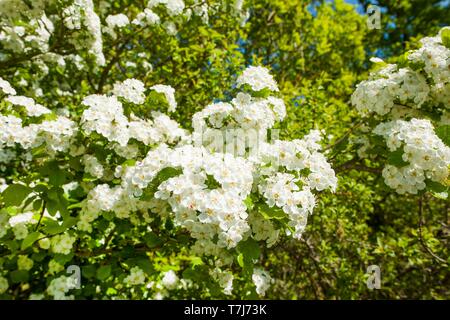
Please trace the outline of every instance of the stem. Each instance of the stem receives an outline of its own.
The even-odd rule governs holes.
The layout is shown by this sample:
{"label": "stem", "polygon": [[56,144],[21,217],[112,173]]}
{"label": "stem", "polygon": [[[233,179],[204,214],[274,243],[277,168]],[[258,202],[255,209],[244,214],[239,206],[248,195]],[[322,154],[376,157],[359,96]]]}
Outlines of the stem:
{"label": "stem", "polygon": [[419,217],[419,240],[422,246],[433,258],[446,266],[447,266],[447,262],[443,259],[435,254],[426,244],[424,241],[422,234],[423,222],[423,196],[420,196],[418,206],[419,204],[419,213],[418,211]]}
{"label": "stem", "polygon": [[381,174],[382,170],[381,168],[377,168],[369,167],[363,164],[359,163],[358,164],[359,160],[360,159],[354,158],[347,162],[335,168],[335,172],[337,173],[355,169],[356,170],[360,171],[364,171],[377,174]]}
{"label": "stem", "polygon": [[40,225],[45,211],[46,205],[46,203],[44,199],[43,202],[42,207],[39,219],[37,224],[35,228],[35,231],[37,231],[37,229],[38,229]]}

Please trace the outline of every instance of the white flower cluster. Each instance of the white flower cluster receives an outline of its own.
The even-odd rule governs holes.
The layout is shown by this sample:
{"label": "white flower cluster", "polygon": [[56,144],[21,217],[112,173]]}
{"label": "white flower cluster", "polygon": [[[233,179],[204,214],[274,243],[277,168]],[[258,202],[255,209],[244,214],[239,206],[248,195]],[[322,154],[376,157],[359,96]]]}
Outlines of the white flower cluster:
{"label": "white flower cluster", "polygon": [[256,291],[259,295],[264,296],[266,291],[270,286],[271,282],[273,281],[268,272],[260,268],[255,268],[255,269],[252,275],[252,280],[256,287]]}
{"label": "white flower cluster", "polygon": [[63,10],[64,24],[68,28],[82,33],[82,27],[85,27],[88,35],[88,38],[80,34],[79,38],[70,39],[77,48],[82,48],[87,47],[89,53],[93,55],[97,64],[101,66],[105,64],[105,58],[103,54],[103,44],[100,19],[94,9],[94,5],[92,0],[75,0],[72,5],[67,7]]}
{"label": "white flower cluster", "polygon": [[81,120],[82,127],[88,134],[95,132],[103,136],[110,141],[114,141],[122,145],[126,145],[129,139],[127,127],[128,127],[128,119],[124,114],[122,105],[118,100],[116,96],[96,95],[90,95],[84,99],[82,103],[89,108],[83,112]]}
{"label": "white flower cluster", "polygon": [[144,85],[141,81],[134,79],[128,79],[120,83],[114,84],[113,93],[118,97],[122,97],[129,102],[137,104],[142,104],[145,100],[145,94],[144,96],[145,89]]}
{"label": "white flower cluster", "polygon": [[47,291],[48,295],[52,296],[55,300],[73,300],[75,296],[71,295],[66,295],[70,290],[75,288],[77,279],[73,277],[62,276],[57,278],[56,278],[51,281],[47,289]]}
{"label": "white flower cluster", "polygon": [[415,63],[423,63],[425,72],[433,79],[435,84],[447,82],[448,84],[450,77],[450,68],[449,70],[450,62],[450,49],[444,46],[442,40],[442,32],[450,27],[442,29],[436,37],[428,37],[421,39],[421,48],[408,55],[409,60]]}
{"label": "white flower cluster", "polygon": [[168,270],[170,271],[165,272],[161,280],[161,284],[167,289],[169,290],[174,289],[176,288],[179,280],[176,274],[173,270]]}
{"label": "white flower cluster", "polygon": [[[15,52],[29,52],[37,49],[43,52],[47,52],[49,48],[49,40],[54,30],[54,26],[52,22],[43,11],[44,7],[37,4],[35,8],[34,5],[37,1],[33,3],[33,9],[28,6],[22,7],[25,5],[20,1],[16,1],[8,0],[6,5],[4,0],[0,2],[0,18],[2,22],[2,30],[0,30],[0,42],[3,48]],[[25,16],[27,24],[14,25],[15,22],[22,20]],[[19,19],[13,18],[17,13],[22,14]],[[16,12],[9,11],[11,9]]]}
{"label": "white flower cluster", "polygon": [[445,145],[434,133],[433,126],[429,120],[413,119],[410,121],[397,120],[380,124],[374,129],[374,133],[383,136],[386,140],[387,146],[390,151],[402,150],[402,159],[407,165],[399,168],[392,165],[387,165],[383,171],[383,176],[387,185],[394,189],[400,194],[407,193],[411,193],[415,194],[426,187],[426,178],[443,184],[449,174],[450,156],[450,148]]}
{"label": "white flower cluster", "polygon": [[[436,108],[441,106],[445,109],[449,110],[450,106],[450,49],[443,45],[441,36],[443,28],[438,36],[421,39],[422,47],[408,54],[408,61],[417,67],[410,67],[400,68],[396,65],[388,65],[371,74],[371,78],[358,84],[356,89],[352,96],[352,103],[358,110],[361,114],[366,115],[370,113],[375,113],[381,115],[385,115],[397,109],[406,106],[413,109],[420,109],[426,105],[432,108]],[[385,64],[377,60],[372,60],[379,64]]]}
{"label": "white flower cluster", "polygon": [[0,77],[0,90],[4,93],[2,94],[12,95],[16,95],[16,90],[11,86],[9,82]]}
{"label": "white flower cluster", "polygon": [[[256,98],[252,97],[248,94],[240,92],[230,103],[221,102],[208,105],[207,107],[193,116],[193,126],[195,130],[192,137],[196,141],[200,140],[204,146],[210,145],[212,150],[224,152],[222,140],[225,138],[230,152],[241,155],[245,147],[249,147],[254,151],[258,151],[258,141],[267,135],[267,131],[274,126],[275,122],[283,120],[286,114],[285,104],[281,99],[271,96],[267,98]],[[241,147],[238,151],[232,149]]]}
{"label": "white flower cluster", "polygon": [[[96,131],[112,141],[121,141],[110,135],[118,132],[109,128],[111,121],[122,122],[120,135],[130,135],[130,130],[137,141],[145,142],[152,141],[155,145],[142,160],[138,160],[134,165],[117,166],[114,177],[122,179],[120,185],[99,184],[90,191],[83,205],[78,228],[90,232],[92,223],[101,212],[114,212],[118,218],[129,218],[132,212],[149,209],[165,218],[171,216],[175,225],[187,229],[196,242],[192,249],[196,254],[219,255],[223,258],[221,263],[229,263],[230,259],[226,250],[233,248],[253,234],[255,238],[273,245],[281,233],[269,221],[263,220],[258,212],[248,212],[246,200],[252,192],[260,194],[269,207],[277,207],[287,216],[294,237],[299,238],[304,230],[308,214],[312,212],[315,205],[314,191],[335,190],[337,182],[334,172],[324,156],[319,152],[321,135],[319,131],[312,131],[303,140],[285,141],[277,140],[259,143],[258,139],[267,135],[267,131],[284,118],[286,111],[282,100],[273,96],[266,98],[255,98],[245,93],[240,93],[229,103],[214,103],[193,116],[194,130],[192,136],[181,140],[179,144],[171,147],[163,142],[179,141],[168,135],[162,139],[156,135],[155,130],[161,124],[170,135],[176,133],[175,137],[183,137],[183,133],[174,122],[171,130],[166,129],[172,126],[165,123],[169,118],[161,114],[148,127],[145,120],[139,119],[129,122],[123,115],[120,102],[113,96],[88,96],[83,103],[91,107],[83,113],[82,120],[85,130]],[[238,140],[247,140],[241,134],[256,133],[257,152],[248,156],[244,153],[239,155],[217,148],[213,150],[208,145],[211,135],[219,133],[221,138],[230,132]],[[151,200],[143,200],[148,193],[151,186]],[[139,125],[141,130],[134,128]]]}
{"label": "white flower cluster", "polygon": [[59,116],[54,120],[47,120],[37,124],[31,124],[27,126],[22,126],[22,119],[19,118],[12,115],[6,116],[0,115],[0,147],[13,147],[17,144],[21,145],[22,148],[29,149],[45,144],[47,151],[51,154],[61,151],[67,150],[70,145],[70,140],[73,137],[77,130],[75,123],[66,117]]}
{"label": "white flower cluster", "polygon": [[51,238],[51,245],[52,251],[55,253],[68,254],[72,251],[73,244],[76,240],[76,238],[66,233],[65,234],[55,235],[55,236]]}
{"label": "white flower cluster", "polygon": [[412,106],[412,108],[419,108],[429,99],[430,88],[427,83],[426,78],[418,72],[407,68],[398,69],[396,65],[389,65],[377,73],[371,75],[373,79],[362,82],[358,84],[356,89],[352,96],[352,103],[362,115],[366,115],[370,113],[376,113],[380,115],[384,115],[390,112],[395,107],[402,107],[397,104]]}
{"label": "white flower cluster", "polygon": [[150,0],[147,5],[148,8],[151,9],[156,6],[163,4],[166,8],[169,15],[173,16],[180,15],[183,11],[185,7],[184,1],[182,0]]}
{"label": "white flower cluster", "polygon": [[237,81],[237,85],[239,86],[247,84],[255,91],[259,91],[267,88],[272,91],[278,91],[278,87],[276,82],[273,77],[266,68],[259,66],[250,66],[244,70],[242,74],[238,77]]}
{"label": "white flower cluster", "polygon": [[[136,103],[141,103],[145,100],[143,84],[139,80],[130,79],[120,84],[116,84],[114,88],[115,95],[110,96],[102,95],[91,95],[86,97],[82,103],[88,107],[83,113],[81,119],[82,127],[86,133],[90,134],[96,132],[111,142],[117,142],[121,147],[125,147],[132,138],[147,145],[165,142],[172,143],[179,139],[183,139],[186,135],[176,122],[172,120],[167,116],[158,112],[152,112],[153,121],[141,119],[133,114],[130,115],[130,120],[125,116],[122,104],[116,97],[121,96],[127,100]],[[172,93],[173,103],[175,101]]]}
{"label": "white flower cluster", "polygon": [[102,178],[104,173],[104,169],[102,165],[95,156],[86,154],[84,155],[83,156],[83,162],[85,166],[85,172],[89,173],[92,176],[98,179]]}
{"label": "white flower cluster", "polygon": [[[439,124],[444,125],[449,123],[448,118],[450,111],[450,49],[445,46],[442,39],[445,28],[436,36],[422,39],[420,48],[407,53],[405,61],[406,67],[400,68],[396,65],[387,65],[380,59],[372,59],[380,68],[371,74],[369,80],[360,82],[352,96],[352,103],[362,115],[372,114],[386,116],[390,121],[378,125],[372,132],[377,135],[383,136],[390,152],[401,152],[401,159],[391,160],[395,155],[389,155],[390,162],[383,170],[383,176],[387,185],[401,194],[408,193],[416,194],[421,190],[425,189],[429,180],[445,185],[449,174],[449,167],[450,162],[449,149],[434,132],[433,124],[428,120],[422,119],[434,115],[440,119]],[[361,137],[352,140],[361,146],[358,151],[359,157],[369,157],[368,151],[373,147],[368,138]],[[370,131],[366,126],[362,132],[366,133]]]}
{"label": "white flower cluster", "polygon": [[[240,92],[231,101],[211,104],[193,116],[194,129],[191,135],[165,114],[151,111],[151,119],[135,116],[132,105],[123,105],[119,97],[134,104],[145,103],[145,86],[134,78],[115,84],[111,94],[105,95],[96,94],[85,97],[82,102],[84,109],[77,124],[68,118],[72,115],[62,110],[55,120],[47,120],[22,127],[22,119],[11,115],[0,115],[0,147],[11,148],[18,144],[27,149],[44,144],[54,153],[65,150],[73,157],[79,157],[86,173],[95,178],[81,184],[88,196],[82,201],[76,229],[92,233],[93,223],[102,213],[112,213],[120,219],[129,219],[133,224],[148,223],[152,219],[150,212],[164,219],[171,219],[176,227],[184,228],[196,242],[190,249],[196,255],[216,256],[215,265],[218,269],[211,274],[227,295],[232,293],[233,275],[224,268],[233,263],[233,249],[241,242],[251,238],[264,241],[269,245],[274,245],[284,231],[298,239],[305,229],[307,218],[315,206],[315,192],[336,188],[337,180],[333,170],[320,150],[321,131],[313,130],[302,139],[287,141],[276,139],[267,142],[268,134],[275,124],[286,116],[286,108],[282,99],[268,93],[265,97],[254,97],[248,93]],[[240,78],[240,84],[249,84],[256,91],[264,90],[279,91],[276,83],[264,67],[249,67]],[[64,233],[39,241],[39,246],[58,254],[70,254],[77,238],[71,233]],[[88,145],[80,144],[75,137],[78,127],[95,142],[102,141],[106,150],[115,151],[106,158],[92,153]],[[33,220],[31,213],[21,216],[17,214],[9,224],[18,239],[24,239],[28,234],[27,223]],[[51,284],[46,292],[56,298],[65,298],[69,288],[66,278],[57,278]],[[172,270],[162,276],[160,290],[171,290],[183,283]],[[252,276],[258,293],[263,295],[271,280],[266,272],[259,270]],[[169,111],[175,110],[176,104],[173,87],[155,84],[151,89],[164,94],[169,104]],[[123,282],[130,286],[145,283],[145,273],[135,266]],[[277,226],[259,211],[261,205],[282,214],[286,224]],[[14,103],[30,107],[35,102],[24,97],[10,96]],[[58,272],[60,266],[52,262],[49,267],[51,273]],[[19,261],[22,268],[30,267],[24,257]],[[258,199],[254,206],[249,206],[249,199]],[[220,144],[212,144],[220,140],[227,143],[225,148]],[[64,186],[65,193],[75,186]],[[123,165],[111,165],[117,159]],[[12,92],[4,83],[7,91]]]}
{"label": "white flower cluster", "polygon": [[224,271],[218,268],[216,268],[211,271],[210,270],[210,275],[215,279],[223,290],[224,295],[230,295],[232,294],[234,277],[231,271]]}
{"label": "white flower cluster", "polygon": [[143,270],[138,267],[134,267],[130,269],[130,274],[123,280],[126,285],[131,286],[137,285],[144,284],[145,280],[145,275]]}
{"label": "white flower cluster", "polygon": [[5,99],[5,100],[16,106],[23,106],[25,109],[28,116],[34,117],[38,117],[42,115],[51,113],[51,111],[45,107],[39,104],[35,103],[34,99],[23,96],[10,96]]}
{"label": "white flower cluster", "polygon": [[160,85],[155,85],[150,88],[152,90],[156,91],[156,92],[164,94],[169,105],[168,111],[170,112],[174,112],[176,110],[177,106],[177,105],[174,94],[175,93],[175,89],[170,86],[166,85],[164,85],[158,84]]}
{"label": "white flower cluster", "polygon": [[27,35],[24,39],[28,47],[34,47],[39,49],[43,52],[47,52],[49,48],[49,41],[51,36],[54,31],[54,26],[51,20],[47,17],[44,12],[43,15],[38,19],[32,19],[30,22],[30,26],[34,28],[34,34]]}
{"label": "white flower cluster", "polygon": [[17,260],[17,264],[18,270],[29,270],[33,267],[34,263],[34,261],[26,256],[27,255],[19,255]]}
{"label": "white flower cluster", "polygon": [[117,33],[116,35],[115,29],[119,29],[124,27],[128,25],[130,22],[128,18],[125,14],[118,14],[114,15],[108,15],[105,20],[107,25],[103,28],[103,32],[110,34],[113,39],[117,39]]}
{"label": "white flower cluster", "polygon": [[147,8],[145,8],[143,12],[140,12],[132,22],[134,24],[142,27],[156,25],[160,24],[160,17],[155,13],[151,10]]}
{"label": "white flower cluster", "polygon": [[[245,232],[249,230],[246,209],[243,200],[250,194],[253,181],[251,164],[242,158],[236,158],[229,154],[210,154],[203,148],[188,146],[177,148],[169,157],[170,166],[183,168],[183,174],[169,179],[160,184],[154,198],[168,201],[175,215],[175,223],[184,227],[191,232],[191,237],[208,242],[214,234],[218,234],[217,246],[230,248],[235,247],[243,238]],[[208,184],[211,180],[215,186],[208,188]],[[240,175],[232,174],[237,171],[241,171]]]}
{"label": "white flower cluster", "polygon": [[[58,116],[53,120],[46,120],[39,123],[33,123],[26,126],[22,126],[22,119],[12,115],[4,115],[0,114],[0,147],[1,153],[6,152],[3,148],[8,147],[14,147],[17,143],[24,149],[28,149],[35,148],[41,145],[45,145],[47,152],[52,155],[58,152],[64,151],[68,149],[72,138],[77,131],[76,123],[64,116]],[[22,106],[25,108],[27,116],[32,117],[36,117],[51,113],[51,111],[43,106],[35,103],[34,99],[23,96],[18,96],[10,95],[4,99],[13,105]],[[12,111],[11,106],[7,106],[6,111]]]}
{"label": "white flower cluster", "polygon": [[264,219],[263,216],[258,213],[254,212],[250,212],[249,217],[251,228],[253,234],[253,238],[258,241],[265,240],[268,247],[272,246],[278,241],[280,234],[281,230],[275,228],[274,224],[269,220]]}
{"label": "white flower cluster", "polygon": [[107,16],[105,20],[107,24],[108,27],[113,28],[119,28],[124,27],[129,24],[129,20],[127,16],[124,14],[117,14],[115,15],[111,15]]}
{"label": "white flower cluster", "polygon": [[277,174],[266,179],[264,183],[259,186],[260,190],[270,207],[276,206],[282,208],[284,212],[288,214],[290,219],[290,224],[295,230],[294,237],[300,238],[306,226],[307,218],[308,214],[312,213],[315,203],[315,199],[309,188],[307,187],[301,190],[298,185],[298,179],[296,179],[294,175],[285,173],[277,173]]}

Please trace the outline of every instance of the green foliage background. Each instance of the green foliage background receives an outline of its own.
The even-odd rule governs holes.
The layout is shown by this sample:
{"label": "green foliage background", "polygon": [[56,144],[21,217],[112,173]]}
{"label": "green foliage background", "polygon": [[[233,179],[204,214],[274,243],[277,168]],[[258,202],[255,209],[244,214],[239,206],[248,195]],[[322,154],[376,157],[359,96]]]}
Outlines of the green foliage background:
{"label": "green foliage background", "polygon": [[[347,161],[354,159],[355,150],[341,138],[358,123],[359,117],[348,101],[355,84],[365,78],[371,66],[369,60],[372,53],[394,62],[396,55],[416,46],[420,37],[433,34],[450,19],[448,4],[434,5],[440,1],[371,1],[383,7],[381,30],[368,30],[365,16],[344,1],[250,0],[244,3],[250,10],[250,19],[243,27],[226,6],[210,17],[209,25],[205,25],[197,18],[179,25],[177,37],[170,37],[166,33],[143,30],[139,33],[124,31],[117,40],[105,40],[104,47],[107,65],[82,74],[54,68],[41,79],[39,70],[30,69],[29,56],[12,56],[5,62],[0,62],[0,75],[14,86],[14,79],[23,78],[30,82],[39,79],[45,96],[41,103],[50,106],[69,104],[76,110],[82,98],[89,94],[105,92],[115,82],[131,77],[142,80],[147,87],[161,82],[175,87],[179,108],[174,118],[189,129],[192,115],[214,100],[223,100],[230,96],[229,89],[240,71],[250,64],[267,66],[275,77],[287,104],[288,116],[280,126],[283,139],[300,138],[312,128],[325,129],[333,146],[332,162],[340,180],[336,194],[324,194],[309,221],[302,241],[286,240],[269,249],[262,247],[259,259],[264,268],[277,280],[265,297],[271,299],[384,299],[389,298],[450,299],[449,202],[426,196],[401,196],[384,186],[377,161],[363,163]],[[96,223],[90,244],[90,251],[76,249],[69,263],[82,265],[84,288],[75,295],[80,299],[97,298],[96,287],[100,283],[103,294],[116,294],[116,289],[108,288],[108,277],[118,271],[121,263],[138,264],[148,273],[169,269],[180,270],[184,276],[200,283],[208,283],[199,261],[188,255],[178,244],[191,241],[186,235],[168,225],[159,229],[157,220],[143,245],[131,245],[129,241],[145,232],[124,221],[116,221],[117,230],[108,230],[108,217],[101,217]],[[208,289],[175,293],[173,298],[228,298],[212,285]],[[143,9],[141,1],[117,0],[111,2],[112,13],[136,13]],[[381,290],[368,290],[366,268],[374,264],[381,267]],[[247,282],[238,280],[234,284],[233,298],[254,298]],[[116,233],[110,240],[115,252],[103,252],[94,239],[106,233]],[[29,294],[29,288],[20,287],[20,274],[12,294],[5,294],[2,298],[22,299]],[[55,53],[71,51],[62,34],[53,40]],[[53,99],[56,87],[75,92],[76,96],[57,101]],[[34,277],[29,277],[30,287],[38,291],[45,291],[45,284]],[[0,242],[0,256],[16,249],[16,243]],[[14,272],[15,261],[0,258],[0,266]],[[140,66],[145,59],[153,65],[152,72],[143,72]],[[134,292],[133,299],[145,298],[147,293],[143,290]],[[47,259],[38,252],[32,252],[35,262]],[[12,169],[4,173],[7,179],[19,174]],[[136,62],[137,68],[127,66],[126,61]],[[370,1],[359,1],[365,9]],[[140,260],[146,253],[149,259]],[[28,94],[23,87],[21,94]]]}

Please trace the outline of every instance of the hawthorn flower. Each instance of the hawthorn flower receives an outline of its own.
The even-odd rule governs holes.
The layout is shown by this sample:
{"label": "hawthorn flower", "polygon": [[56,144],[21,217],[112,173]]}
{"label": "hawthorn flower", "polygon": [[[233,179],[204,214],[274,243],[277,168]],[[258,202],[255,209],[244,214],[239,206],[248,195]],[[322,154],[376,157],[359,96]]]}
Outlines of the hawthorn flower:
{"label": "hawthorn flower", "polygon": [[246,69],[243,72],[237,79],[237,85],[240,86],[247,84],[255,91],[259,91],[267,88],[272,91],[279,91],[278,87],[276,82],[265,67],[259,66],[251,66]]}
{"label": "hawthorn flower", "polygon": [[124,283],[131,286],[135,285],[139,285],[144,283],[145,281],[145,275],[143,271],[138,267],[134,267],[130,270],[130,274],[124,279]]}
{"label": "hawthorn flower", "polygon": [[34,263],[32,259],[29,258],[25,255],[20,255],[18,256],[17,265],[19,270],[30,270],[33,266]]}
{"label": "hawthorn flower", "polygon": [[118,14],[114,15],[108,15],[105,20],[109,28],[119,28],[124,27],[129,24],[129,20],[127,16],[124,14]]}
{"label": "hawthorn flower", "polygon": [[142,27],[144,27],[148,25],[155,25],[160,24],[160,18],[158,15],[148,8],[145,8],[143,12],[140,12],[132,22],[133,24],[138,25]]}
{"label": "hawthorn flower", "polygon": [[0,294],[3,294],[7,290],[9,286],[8,281],[7,279],[1,276],[0,277]]}
{"label": "hawthorn flower", "polygon": [[402,159],[406,164],[399,168],[392,165],[386,165],[383,171],[383,176],[387,185],[394,189],[400,194],[407,193],[417,194],[418,191],[425,189],[426,185],[425,180],[428,179],[440,183],[444,183],[449,174],[450,156],[450,148],[443,143],[435,134],[431,122],[423,119],[413,119],[409,121],[399,120],[379,124],[373,131],[376,134],[384,137],[390,151],[402,150]]}
{"label": "hawthorn flower", "polygon": [[168,270],[170,271],[165,272],[163,277],[161,280],[161,284],[166,288],[170,290],[175,288],[179,280],[177,276],[173,270]]}
{"label": "hawthorn flower", "polygon": [[175,94],[175,89],[170,86],[166,85],[159,84],[151,87],[149,88],[159,93],[163,93],[169,105],[169,107],[168,111],[170,112],[174,112],[177,107],[177,103],[175,99],[174,92]]}
{"label": "hawthorn flower", "polygon": [[145,91],[144,85],[141,81],[134,79],[128,79],[120,83],[115,83],[114,86],[113,93],[118,97],[122,97],[126,100],[133,103],[138,104],[142,104],[145,100],[144,90]]}
{"label": "hawthorn flower", "polygon": [[0,77],[0,89],[4,94],[11,95],[16,95],[16,90],[11,86],[9,82]]}
{"label": "hawthorn flower", "polygon": [[23,96],[10,96],[5,99],[5,100],[17,106],[23,106],[29,116],[36,117],[46,114],[51,113],[51,111],[43,106],[39,104],[36,104],[34,100],[30,98]]}
{"label": "hawthorn flower", "polygon": [[55,300],[71,300],[75,299],[73,295],[66,295],[70,290],[75,288],[76,286],[76,279],[72,277],[62,276],[52,280],[46,291],[47,291],[48,295],[52,296]]}
{"label": "hawthorn flower", "polygon": [[273,281],[268,272],[260,268],[255,268],[252,275],[252,280],[253,282],[256,287],[256,291],[259,295],[264,296],[266,291],[269,287],[271,282]]}

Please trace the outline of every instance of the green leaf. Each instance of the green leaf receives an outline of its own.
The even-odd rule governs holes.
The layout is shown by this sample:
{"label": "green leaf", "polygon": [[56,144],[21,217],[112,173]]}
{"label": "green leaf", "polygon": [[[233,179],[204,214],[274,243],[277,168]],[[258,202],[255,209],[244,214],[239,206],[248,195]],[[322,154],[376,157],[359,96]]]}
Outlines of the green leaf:
{"label": "green leaf", "polygon": [[111,288],[111,287],[107,289],[106,292],[107,295],[115,295],[117,294],[117,290],[113,288]]}
{"label": "green leaf", "polygon": [[11,184],[2,192],[3,200],[5,204],[5,206],[19,206],[23,201],[32,191],[32,189],[24,185],[18,184]]}
{"label": "green leaf", "polygon": [[153,248],[159,246],[163,243],[163,240],[153,233],[148,233],[143,237],[144,241],[149,248]]}
{"label": "green leaf", "polygon": [[70,167],[77,171],[83,171],[83,167],[80,160],[82,159],[79,157],[70,157],[68,162],[70,166]]}
{"label": "green leaf", "polygon": [[436,193],[438,192],[432,192],[432,195],[436,198],[444,200],[447,200],[448,198],[448,192],[442,192]]}
{"label": "green leaf", "polygon": [[237,261],[239,265],[239,266],[243,268],[244,266],[244,257],[242,253],[240,253],[237,257]]}
{"label": "green leaf", "polygon": [[147,275],[151,275],[155,273],[155,269],[147,256],[142,258],[131,258],[127,260],[126,259],[126,263],[129,267],[133,267],[136,266],[143,270]]}
{"label": "green leaf", "polygon": [[94,277],[96,274],[96,267],[93,265],[89,265],[87,266],[82,266],[81,271],[82,276],[89,279]]}
{"label": "green leaf", "polygon": [[101,281],[106,280],[111,274],[111,265],[107,265],[105,266],[101,266],[101,267],[97,269],[96,276],[97,279]]}
{"label": "green leaf", "polygon": [[169,167],[163,169],[156,175],[155,179],[161,183],[169,179],[170,178],[180,175],[182,172],[182,170],[180,169]]}
{"label": "green leaf", "polygon": [[348,146],[349,142],[349,135],[346,135],[344,138],[335,145],[333,147],[333,152],[334,154],[338,153],[342,151]]}
{"label": "green leaf", "polygon": [[[446,125],[436,128],[435,132],[436,134],[444,143],[445,144],[450,147],[450,125]],[[450,30],[449,31],[450,33]]]}
{"label": "green leaf", "polygon": [[207,174],[207,178],[205,183],[207,187],[207,188],[211,190],[216,189],[221,187],[221,185],[214,177],[214,176]]}
{"label": "green leaf", "polygon": [[448,191],[448,188],[445,186],[439,183],[434,181],[429,180],[427,181],[426,182],[426,186],[428,191],[434,192],[436,193],[440,193]]}
{"label": "green leaf", "polygon": [[46,219],[44,223],[43,231],[47,234],[50,235],[52,235],[64,232],[65,231],[65,227],[61,225],[59,225],[59,223],[55,221],[50,219]]}
{"label": "green leaf", "polygon": [[239,242],[238,246],[237,247],[237,251],[242,254],[243,254],[244,258],[254,260],[259,259],[260,255],[260,249],[259,245],[257,241],[251,238],[247,239],[249,240]]}
{"label": "green leaf", "polygon": [[56,200],[49,199],[46,205],[46,207],[48,212],[51,216],[55,216],[59,209],[59,205],[58,201],[54,201]]}
{"label": "green leaf", "polygon": [[202,257],[193,257],[191,260],[191,264],[193,269],[195,269],[196,266],[199,266],[204,264],[201,258]]}
{"label": "green leaf", "polygon": [[10,273],[10,275],[12,283],[18,283],[27,282],[29,278],[29,272],[26,270],[15,270]]}
{"label": "green leaf", "polygon": [[133,166],[136,164],[136,160],[134,159],[129,159],[125,161],[121,164],[122,167]]}
{"label": "green leaf", "polygon": [[37,197],[37,195],[32,195],[34,196],[27,197],[23,204],[22,209],[22,210],[28,207]]}
{"label": "green leaf", "polygon": [[38,232],[31,232],[33,233],[28,234],[26,238],[22,241],[21,248],[21,250],[24,250],[29,247],[40,237],[40,233]]}
{"label": "green leaf", "polygon": [[73,259],[74,255],[75,254],[71,253],[66,255],[64,254],[55,254],[54,256],[54,260],[60,264],[62,265],[66,265],[65,264]]}
{"label": "green leaf", "polygon": [[392,165],[399,167],[404,167],[402,166],[408,165],[408,162],[405,162],[402,157],[403,153],[403,149],[399,149],[395,151],[389,153],[388,156],[387,162]]}
{"label": "green leaf", "polygon": [[107,221],[111,221],[115,218],[115,214],[113,212],[109,211],[107,212],[103,212],[102,215]]}
{"label": "green leaf", "polygon": [[270,207],[266,204],[259,204],[258,206],[258,210],[265,219],[269,220],[274,219],[281,220],[287,217],[283,210],[275,206],[271,207]]}
{"label": "green leaf", "polygon": [[34,201],[33,204],[33,210],[37,211],[38,210],[42,207],[42,205],[43,201],[40,199],[38,199]]}
{"label": "green leaf", "polygon": [[446,28],[441,30],[441,37],[443,45],[450,49],[450,29]]}
{"label": "green leaf", "polygon": [[69,217],[69,216],[64,218],[62,226],[64,229],[68,229],[75,225],[78,221],[78,219],[74,217]]}
{"label": "green leaf", "polygon": [[244,203],[246,206],[248,210],[252,210],[254,208],[254,204],[252,199],[250,195],[244,200]]}
{"label": "green leaf", "polygon": [[41,193],[47,193],[48,191],[48,187],[46,185],[42,184],[38,184],[33,188],[34,190],[35,191]]}
{"label": "green leaf", "polygon": [[50,173],[49,178],[49,183],[55,186],[59,186],[64,184],[66,180],[66,176],[65,171],[62,170],[56,165]]}
{"label": "green leaf", "polygon": [[35,261],[36,262],[40,262],[44,260],[47,256],[47,252],[42,250],[41,251],[34,253],[31,255],[31,259]]}
{"label": "green leaf", "polygon": [[144,192],[143,196],[140,198],[143,200],[151,200],[159,185],[163,182],[173,177],[180,175],[182,171],[183,170],[170,167],[169,167],[162,169],[155,177],[147,187]]}

